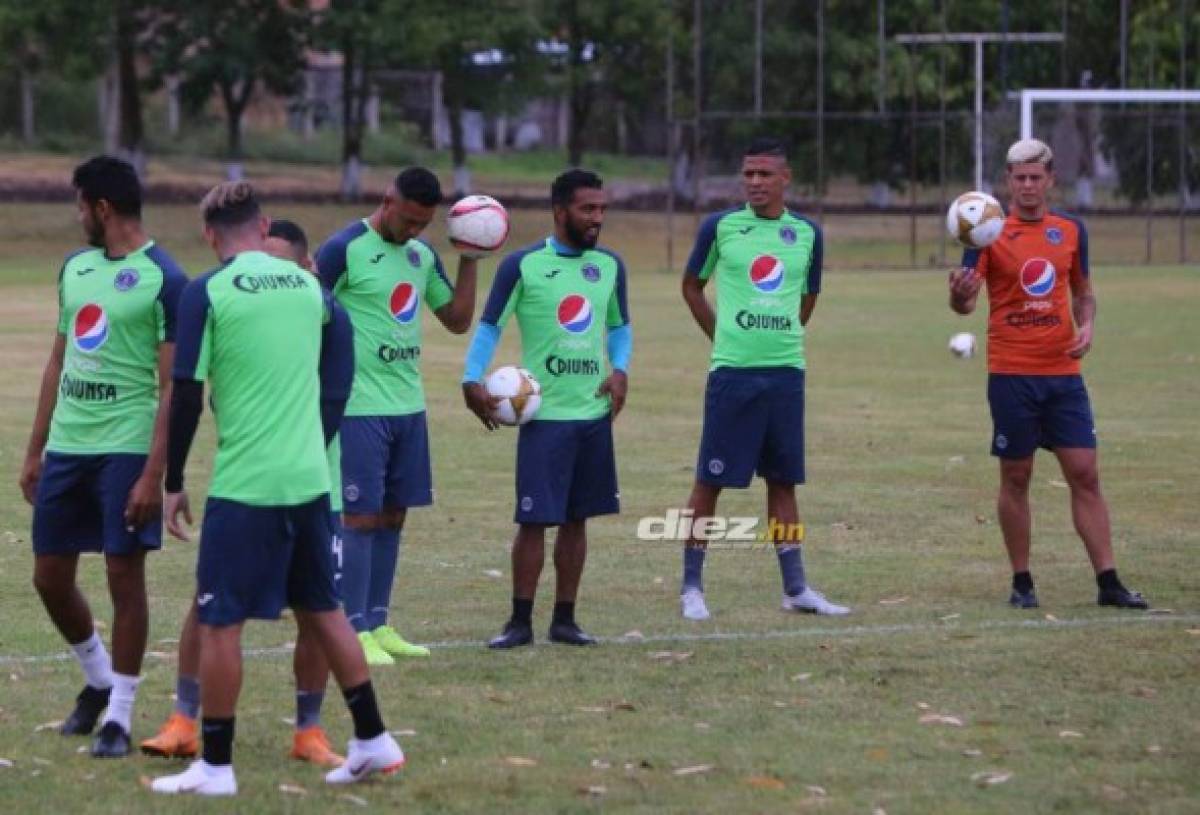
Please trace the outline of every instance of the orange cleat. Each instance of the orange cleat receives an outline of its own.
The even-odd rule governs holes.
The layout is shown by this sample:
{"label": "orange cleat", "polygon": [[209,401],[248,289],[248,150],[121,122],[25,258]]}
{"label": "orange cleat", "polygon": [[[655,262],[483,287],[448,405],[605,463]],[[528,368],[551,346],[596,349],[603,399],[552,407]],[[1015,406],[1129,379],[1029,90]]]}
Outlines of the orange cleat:
{"label": "orange cleat", "polygon": [[190,758],[196,756],[199,748],[197,720],[186,716],[176,711],[171,714],[156,736],[141,743],[140,748],[144,754],[168,758]]}
{"label": "orange cleat", "polygon": [[320,726],[314,726],[294,732],[292,749],[290,755],[293,758],[329,768],[335,768],[341,766],[345,759],[333,751],[325,733]]}

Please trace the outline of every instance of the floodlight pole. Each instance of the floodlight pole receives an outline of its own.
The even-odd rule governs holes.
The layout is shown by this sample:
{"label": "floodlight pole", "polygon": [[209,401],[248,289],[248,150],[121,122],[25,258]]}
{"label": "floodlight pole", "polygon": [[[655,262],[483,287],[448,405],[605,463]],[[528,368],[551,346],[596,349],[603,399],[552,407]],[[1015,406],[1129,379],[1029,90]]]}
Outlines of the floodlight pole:
{"label": "floodlight pole", "polygon": [[983,69],[984,65],[983,44],[992,42],[1019,43],[1061,43],[1065,37],[1061,33],[956,32],[927,34],[900,34],[895,39],[897,43],[911,45],[938,45],[971,43],[974,47],[975,87],[974,92],[974,135],[975,173],[974,184],[976,189],[983,189],[983,90],[984,84]]}

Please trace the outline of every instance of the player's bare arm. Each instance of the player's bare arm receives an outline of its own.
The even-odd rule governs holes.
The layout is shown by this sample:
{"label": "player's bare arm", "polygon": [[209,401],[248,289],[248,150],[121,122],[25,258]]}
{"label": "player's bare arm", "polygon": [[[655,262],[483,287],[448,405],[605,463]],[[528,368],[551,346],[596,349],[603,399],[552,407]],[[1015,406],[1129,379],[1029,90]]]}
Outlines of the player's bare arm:
{"label": "player's bare arm", "polygon": [[51,419],[56,404],[65,351],[65,336],[57,332],[42,378],[33,426],[27,448],[26,455],[19,478],[19,486],[26,501],[32,505],[35,499],[37,487],[42,468],[42,458],[48,438]]}
{"label": "player's bare arm", "polygon": [[800,321],[802,326],[807,326],[810,319],[814,311],[819,294],[814,292],[802,295],[800,313]]}
{"label": "player's bare arm", "polygon": [[452,301],[436,310],[435,315],[450,332],[456,334],[465,334],[470,327],[476,300],[477,258],[464,254],[460,256]]}
{"label": "player's bare arm", "polygon": [[697,324],[710,340],[714,338],[716,316],[711,304],[703,292],[707,281],[697,276],[685,273],[682,282],[682,295]]}
{"label": "player's bare arm", "polygon": [[1076,328],[1076,336],[1073,343],[1066,353],[1073,358],[1082,358],[1090,349],[1092,343],[1094,326],[1094,320],[1097,308],[1097,301],[1089,278],[1083,277],[1073,278],[1071,282],[1072,294],[1072,312]]}
{"label": "player's bare arm", "polygon": [[158,519],[162,511],[162,488],[167,456],[167,431],[172,389],[171,375],[174,358],[174,342],[164,342],[159,345],[157,368],[158,369],[159,397],[149,454],[143,472],[131,491],[128,500],[125,513],[126,524],[132,528]]}
{"label": "player's bare arm", "polygon": [[972,268],[961,267],[950,272],[949,279],[949,304],[951,309],[961,315],[971,314],[975,309],[979,292],[982,286],[983,280]]}

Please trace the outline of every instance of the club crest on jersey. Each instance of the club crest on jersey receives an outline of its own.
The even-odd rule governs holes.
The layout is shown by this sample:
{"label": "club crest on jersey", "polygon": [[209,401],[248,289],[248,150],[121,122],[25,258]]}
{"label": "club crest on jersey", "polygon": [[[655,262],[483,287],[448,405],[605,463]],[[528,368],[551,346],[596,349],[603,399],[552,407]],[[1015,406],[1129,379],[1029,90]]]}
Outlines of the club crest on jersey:
{"label": "club crest on jersey", "polygon": [[117,273],[114,279],[114,286],[117,291],[125,292],[130,290],[136,286],[140,280],[140,276],[137,270],[133,268],[124,268]]}
{"label": "club crest on jersey", "polygon": [[771,255],[760,255],[754,259],[749,268],[750,281],[758,291],[767,293],[774,292],[780,288],[784,277],[784,264],[777,258]]}
{"label": "club crest on jersey", "polygon": [[421,264],[421,255],[415,248],[409,247],[406,252],[406,258],[410,265],[415,268],[419,268]]}
{"label": "club crest on jersey", "polygon": [[1056,281],[1056,270],[1054,266],[1049,260],[1042,258],[1031,258],[1024,263],[1020,272],[1020,283],[1025,292],[1032,297],[1044,297],[1051,293]]}
{"label": "club crest on jersey", "polygon": [[389,309],[393,318],[397,323],[406,324],[412,321],[417,313],[420,299],[416,287],[408,282],[400,282],[394,287],[390,296]]}
{"label": "club crest on jersey", "polygon": [[782,226],[779,231],[779,236],[784,244],[790,246],[795,244],[797,239],[797,232],[792,226]]}
{"label": "club crest on jersey", "polygon": [[581,274],[584,279],[589,282],[597,282],[600,278],[600,270],[595,264],[587,263],[581,269]]}
{"label": "club crest on jersey", "polygon": [[109,323],[106,313],[102,307],[95,303],[87,303],[76,312],[73,328],[73,341],[76,348],[80,351],[86,353],[94,353],[104,345],[109,335]]}
{"label": "club crest on jersey", "polygon": [[1061,244],[1064,238],[1062,230],[1056,227],[1048,227],[1045,231],[1046,240],[1051,244],[1056,246]]}
{"label": "club crest on jersey", "polygon": [[560,302],[557,308],[557,317],[560,327],[571,334],[580,334],[586,332],[591,326],[593,319],[593,309],[587,298],[577,294],[571,294],[564,297]]}

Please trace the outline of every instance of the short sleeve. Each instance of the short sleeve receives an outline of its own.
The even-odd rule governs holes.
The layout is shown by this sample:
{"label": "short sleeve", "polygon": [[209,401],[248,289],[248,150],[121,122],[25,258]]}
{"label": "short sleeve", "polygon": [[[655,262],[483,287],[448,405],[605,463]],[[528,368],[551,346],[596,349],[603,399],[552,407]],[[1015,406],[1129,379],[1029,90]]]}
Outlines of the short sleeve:
{"label": "short sleeve", "polygon": [[717,226],[726,212],[711,215],[703,221],[699,230],[692,250],[687,263],[685,273],[706,281],[711,275],[718,256],[716,240]]}
{"label": "short sleeve", "polygon": [[1088,234],[1085,226],[1081,219],[1071,218],[1077,229],[1076,249],[1073,259],[1071,271],[1072,277],[1090,278],[1090,269],[1088,239]]}
{"label": "short sleeve", "polygon": [[57,287],[58,291],[58,309],[57,332],[65,335],[69,332],[71,315],[67,313],[65,290],[66,270],[72,259],[88,250],[80,249],[66,255],[59,271]]}
{"label": "short sleeve", "polygon": [[318,249],[314,259],[319,279],[326,288],[333,291],[348,269],[347,256],[349,243],[366,232],[366,226],[359,221],[329,237]]}
{"label": "short sleeve", "polygon": [[175,342],[179,300],[188,281],[181,267],[163,250],[155,244],[147,252],[147,257],[158,266],[162,273],[163,281],[157,298],[158,334],[160,342]]}
{"label": "short sleeve", "polygon": [[966,249],[963,253],[961,264],[962,268],[972,269],[981,277],[986,277],[990,256],[987,249]]}
{"label": "short sleeve", "polygon": [[497,271],[479,321],[502,327],[510,316],[519,301],[522,288],[521,283],[521,261],[528,252],[523,251],[508,255],[501,263]]}
{"label": "short sleeve", "polygon": [[823,269],[823,231],[818,225],[809,219],[801,217],[801,220],[813,231],[813,242],[809,265],[806,276],[806,285],[804,290],[806,294],[816,294],[820,292]]}
{"label": "short sleeve", "polygon": [[179,299],[175,336],[176,348],[174,359],[173,379],[188,380],[205,381],[208,371],[212,331],[211,306],[207,286],[212,272],[188,283]]}
{"label": "short sleeve", "polygon": [[329,292],[322,292],[326,317],[322,330],[322,341],[319,362],[321,400],[343,401],[349,398],[354,376],[354,361],[353,328],[348,314]]}
{"label": "short sleeve", "polygon": [[606,312],[606,327],[611,328],[619,327],[629,323],[629,314],[627,302],[627,279],[625,266],[621,258],[614,253],[609,253],[616,264],[616,279]]}
{"label": "short sleeve", "polygon": [[451,302],[453,298],[454,289],[446,274],[440,257],[428,244],[424,244],[427,248],[432,258],[432,267],[427,277],[424,298],[427,305],[431,311],[436,311]]}

